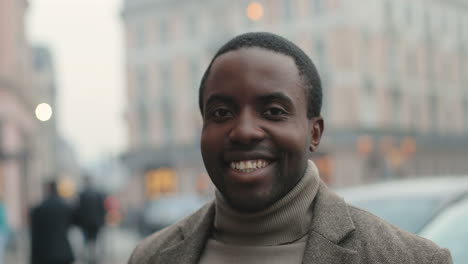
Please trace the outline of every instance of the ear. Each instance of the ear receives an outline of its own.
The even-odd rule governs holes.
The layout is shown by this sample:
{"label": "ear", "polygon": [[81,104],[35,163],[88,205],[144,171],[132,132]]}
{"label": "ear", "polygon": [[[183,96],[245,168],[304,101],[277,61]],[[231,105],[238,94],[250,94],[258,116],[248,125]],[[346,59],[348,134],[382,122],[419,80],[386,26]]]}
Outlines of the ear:
{"label": "ear", "polygon": [[310,124],[310,144],[309,149],[311,152],[315,152],[318,147],[319,146],[324,129],[324,121],[322,116],[318,116],[313,118],[309,120]]}

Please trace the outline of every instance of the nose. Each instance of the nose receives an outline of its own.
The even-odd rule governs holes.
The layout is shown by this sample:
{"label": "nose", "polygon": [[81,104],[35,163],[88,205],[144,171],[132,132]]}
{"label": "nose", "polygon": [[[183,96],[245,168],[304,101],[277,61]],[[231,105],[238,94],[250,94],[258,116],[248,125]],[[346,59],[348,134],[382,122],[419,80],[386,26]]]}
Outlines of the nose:
{"label": "nose", "polygon": [[235,122],[233,122],[233,126],[229,134],[229,138],[231,142],[244,145],[247,145],[258,142],[265,138],[265,131],[259,126],[259,121],[253,113],[246,112],[237,116]]}

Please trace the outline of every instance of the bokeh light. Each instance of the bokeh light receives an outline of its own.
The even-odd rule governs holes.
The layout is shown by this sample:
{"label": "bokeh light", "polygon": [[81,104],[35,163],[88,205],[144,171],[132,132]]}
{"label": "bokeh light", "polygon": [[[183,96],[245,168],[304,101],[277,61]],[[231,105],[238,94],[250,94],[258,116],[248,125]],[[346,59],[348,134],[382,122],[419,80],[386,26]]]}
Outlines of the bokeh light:
{"label": "bokeh light", "polygon": [[50,105],[46,103],[42,103],[38,105],[37,106],[35,112],[37,119],[44,122],[49,120],[51,118],[52,114],[52,109]]}
{"label": "bokeh light", "polygon": [[248,5],[247,10],[247,17],[251,20],[255,21],[260,20],[263,16],[263,7],[260,3],[256,2],[252,2]]}

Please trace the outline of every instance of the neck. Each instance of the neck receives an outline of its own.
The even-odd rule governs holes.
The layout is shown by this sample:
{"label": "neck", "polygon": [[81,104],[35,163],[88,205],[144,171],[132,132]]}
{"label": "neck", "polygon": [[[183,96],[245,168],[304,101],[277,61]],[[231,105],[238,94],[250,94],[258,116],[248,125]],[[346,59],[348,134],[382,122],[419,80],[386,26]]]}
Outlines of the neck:
{"label": "neck", "polygon": [[250,245],[269,246],[290,243],[298,240],[305,236],[308,232],[312,216],[311,205],[317,192],[319,184],[318,170],[313,162],[309,161],[305,174],[295,187],[281,199],[270,206],[258,212],[252,213],[243,213],[236,210],[229,206],[219,192],[216,192],[215,206],[216,210],[213,235],[215,239],[221,242],[229,244]]}

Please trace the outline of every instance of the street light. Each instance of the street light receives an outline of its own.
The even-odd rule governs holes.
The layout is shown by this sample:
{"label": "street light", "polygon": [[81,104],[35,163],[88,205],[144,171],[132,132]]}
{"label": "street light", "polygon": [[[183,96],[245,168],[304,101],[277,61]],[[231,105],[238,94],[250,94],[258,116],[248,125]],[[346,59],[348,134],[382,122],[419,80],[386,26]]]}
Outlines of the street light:
{"label": "street light", "polygon": [[36,118],[41,121],[43,122],[47,121],[51,118],[53,111],[52,113],[52,109],[50,105],[46,103],[40,103],[42,104],[38,104],[35,110]]}

